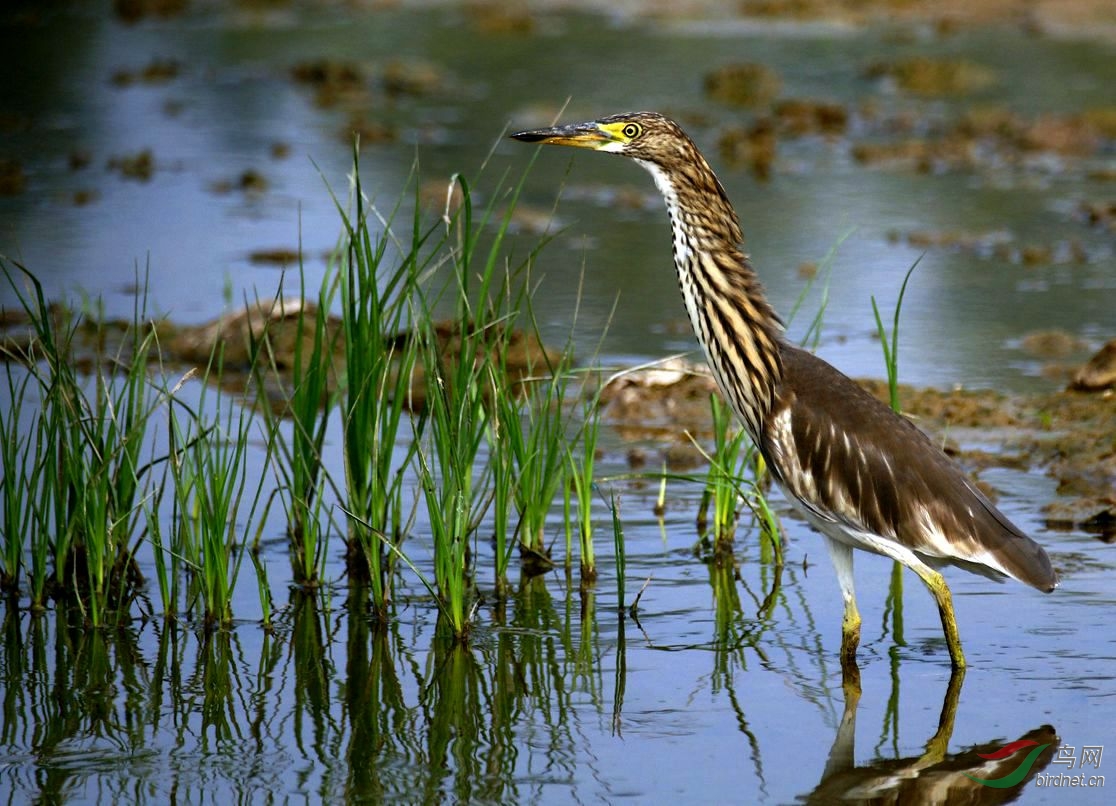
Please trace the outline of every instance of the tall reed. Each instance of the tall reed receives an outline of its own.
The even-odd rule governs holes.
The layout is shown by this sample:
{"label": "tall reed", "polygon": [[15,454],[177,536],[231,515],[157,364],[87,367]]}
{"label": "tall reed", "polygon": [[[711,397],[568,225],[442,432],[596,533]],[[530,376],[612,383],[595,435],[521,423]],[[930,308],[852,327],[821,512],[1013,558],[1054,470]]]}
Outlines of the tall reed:
{"label": "tall reed", "polygon": [[[281,390],[282,406],[278,412],[265,403],[258,409],[265,418],[269,454],[279,480],[278,494],[287,516],[290,561],[294,584],[307,589],[315,589],[321,583],[328,531],[324,493],[330,479],[322,461],[322,452],[334,399],[330,383],[336,372],[334,357],[338,333],[330,324],[329,310],[335,290],[327,274],[320,287],[317,305],[306,305],[305,273],[299,267],[299,300],[283,300],[281,289],[270,305],[281,314],[280,321],[286,318],[288,305],[293,308],[294,346],[289,380],[283,377],[272,337],[273,320],[269,320],[261,335],[251,340],[252,372],[260,398],[266,398],[270,380]],[[257,299],[254,307],[264,310]],[[289,428],[290,437],[283,436]]]}
{"label": "tall reed", "polygon": [[32,441],[43,433],[41,429],[22,421],[21,413],[25,408],[34,404],[28,394],[33,375],[5,360],[5,398],[0,408],[0,495],[3,499],[0,526],[0,591],[18,597],[24,566],[26,543],[33,533],[36,511],[36,488],[43,471],[41,444],[32,448]]}
{"label": "tall reed", "polygon": [[571,443],[568,452],[571,482],[576,494],[578,505],[578,523],[580,574],[583,583],[592,583],[598,575],[593,539],[592,506],[595,488],[595,465],[600,419],[600,410],[596,400],[588,400],[582,407],[582,423],[575,443]]}
{"label": "tall reed", "polygon": [[[397,210],[381,221],[369,221],[376,209],[365,199],[359,172],[359,151],[354,148],[352,215],[337,203],[343,224],[344,260],[339,276],[345,367],[341,405],[345,468],[345,507],[357,518],[349,520],[348,569],[351,580],[370,583],[373,609],[383,617],[391,592],[391,571],[395,558],[381,539],[399,544],[410,525],[402,502],[404,474],[414,457],[414,446],[401,450],[399,442],[409,434],[404,428],[420,341],[404,336],[417,283],[432,254],[424,249],[437,228],[422,225],[420,206],[416,204],[409,243],[396,239],[391,227]],[[373,235],[376,224],[383,228]]]}
{"label": "tall reed", "polygon": [[506,364],[493,367],[495,423],[491,443],[497,461],[508,460],[508,478],[512,483],[512,497],[519,520],[517,530],[521,547],[539,557],[546,556],[544,532],[548,515],[567,475],[566,445],[568,418],[565,401],[571,352],[565,351],[556,365],[542,363],[524,380],[518,393],[508,388]]}
{"label": "tall reed", "polygon": [[[901,284],[892,319],[892,329],[889,338],[883,323],[875,297],[870,299],[882,348],[888,384],[890,406],[897,413],[901,413],[901,405],[898,386],[898,372],[899,322],[904,297],[910,278],[921,260],[921,256],[908,269]],[[896,561],[893,566],[885,608],[885,626],[887,614],[891,614],[893,618],[892,628],[895,640],[901,645],[903,641],[902,565]]]}
{"label": "tall reed", "polygon": [[[518,442],[520,423],[511,424],[505,401],[516,392],[505,361],[520,313],[514,288],[531,258],[513,268],[506,266],[502,248],[511,220],[511,205],[495,225],[486,249],[481,246],[495,216],[494,201],[475,217],[470,186],[462,177],[455,177],[462,190],[460,208],[447,225],[447,232],[456,236],[447,244],[449,279],[437,294],[416,286],[411,320],[420,337],[425,385],[425,408],[416,426],[418,471],[434,544],[435,579],[443,610],[454,636],[463,637],[469,630],[471,613],[468,602],[472,588],[468,572],[469,542],[495,496],[489,489],[498,466],[501,481],[508,479],[506,457],[482,463],[482,444],[493,435],[494,420],[502,409],[509,429],[489,447],[500,451]],[[448,341],[428,315],[446,295],[454,310]],[[526,488],[521,476],[523,468],[517,465],[516,499],[518,507]],[[562,453],[552,440],[536,447],[556,451],[560,465]],[[518,186],[509,195],[512,206],[519,191]],[[540,457],[539,451],[527,451],[532,457]]]}
{"label": "tall reed", "polygon": [[708,513],[711,505],[713,514],[711,527],[715,555],[731,549],[738,518],[738,503],[741,497],[740,482],[748,468],[753,448],[748,445],[746,433],[741,429],[733,429],[734,417],[731,410],[718,395],[714,394],[710,398],[714,441],[712,454],[708,456],[709,466],[698,517],[699,526],[708,525]]}
{"label": "tall reed", "polygon": [[901,412],[898,388],[898,346],[900,314],[905,294],[910,278],[921,260],[921,256],[910,267],[904,277],[895,306],[892,323],[892,330],[889,338],[883,323],[875,297],[871,296],[871,303],[877,329],[877,334],[880,339],[887,374],[890,406],[897,413]]}
{"label": "tall reed", "polygon": [[468,565],[471,541],[490,500],[484,487],[491,475],[474,478],[485,436],[490,427],[489,410],[484,394],[502,394],[502,390],[489,391],[494,376],[489,365],[492,359],[488,341],[496,324],[484,317],[491,313],[490,292],[497,273],[494,255],[478,273],[479,287],[471,290],[478,233],[472,217],[472,202],[468,183],[462,183],[462,205],[458,222],[459,243],[454,253],[448,289],[455,309],[452,326],[456,339],[456,353],[446,355],[446,342],[432,318],[421,314],[434,308],[434,298],[424,288],[416,289],[412,318],[420,340],[425,384],[425,407],[415,426],[416,456],[434,547],[434,580],[448,627],[459,640],[469,632],[471,614],[469,607],[471,584]]}

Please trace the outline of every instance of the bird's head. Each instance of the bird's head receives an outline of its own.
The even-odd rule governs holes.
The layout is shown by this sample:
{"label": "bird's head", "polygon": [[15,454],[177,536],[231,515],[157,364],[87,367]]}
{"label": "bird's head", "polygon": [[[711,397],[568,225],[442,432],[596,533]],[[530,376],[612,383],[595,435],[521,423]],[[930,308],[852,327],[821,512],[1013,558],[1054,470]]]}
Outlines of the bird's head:
{"label": "bird's head", "polygon": [[615,115],[597,120],[543,129],[517,132],[509,136],[521,141],[577,147],[617,154],[665,167],[685,159],[693,148],[692,142],[677,124],[660,114],[648,112],[638,112]]}

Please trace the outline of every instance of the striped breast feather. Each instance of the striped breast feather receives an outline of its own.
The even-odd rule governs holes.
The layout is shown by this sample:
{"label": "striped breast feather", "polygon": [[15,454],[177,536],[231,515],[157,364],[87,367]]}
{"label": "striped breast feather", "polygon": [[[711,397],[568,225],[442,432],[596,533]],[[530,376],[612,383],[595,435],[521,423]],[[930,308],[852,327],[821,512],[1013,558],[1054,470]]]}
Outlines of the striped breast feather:
{"label": "striped breast feather", "polygon": [[680,284],[697,333],[706,350],[711,366],[724,393],[738,413],[748,422],[753,433],[758,433],[758,424],[766,415],[773,401],[774,389],[781,378],[780,354],[781,324],[768,304],[744,256],[738,253],[733,257],[715,257],[714,253],[698,252],[686,263],[678,262]]}
{"label": "striped breast feather", "polygon": [[974,571],[973,565],[1007,575],[1047,592],[1058,583],[1045,551],[1007,519],[921,431],[834,368],[809,353],[787,345],[782,351],[784,379],[773,414],[785,427],[767,429],[762,447],[778,477],[816,516],[895,541],[918,554],[932,565],[956,564]]}

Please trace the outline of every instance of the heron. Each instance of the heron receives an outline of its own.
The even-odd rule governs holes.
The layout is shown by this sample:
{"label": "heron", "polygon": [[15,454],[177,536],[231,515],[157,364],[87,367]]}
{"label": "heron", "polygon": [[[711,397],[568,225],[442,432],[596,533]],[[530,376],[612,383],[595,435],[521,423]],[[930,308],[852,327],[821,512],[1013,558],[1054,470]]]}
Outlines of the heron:
{"label": "heron", "polygon": [[781,320],[769,302],[743,245],[742,228],[726,191],[691,138],[673,120],[652,111],[613,115],[597,120],[513,133],[509,136],[524,142],[585,148],[630,158],[649,172],[665,201],[673,237],[673,256],[680,292],[691,324],[719,387],[790,503],[822,537],[832,561],[843,599],[841,658],[843,666],[854,665],[862,627],[854,588],[853,549],[887,556],[913,571],[934,596],[953,668],[966,668],[950,590],[939,569],[951,565],[999,579],[1010,577],[1044,592],[1053,592],[1059,581],[1045,550],[1009,520],[945,453],[921,430],[827,362],[788,341]]}

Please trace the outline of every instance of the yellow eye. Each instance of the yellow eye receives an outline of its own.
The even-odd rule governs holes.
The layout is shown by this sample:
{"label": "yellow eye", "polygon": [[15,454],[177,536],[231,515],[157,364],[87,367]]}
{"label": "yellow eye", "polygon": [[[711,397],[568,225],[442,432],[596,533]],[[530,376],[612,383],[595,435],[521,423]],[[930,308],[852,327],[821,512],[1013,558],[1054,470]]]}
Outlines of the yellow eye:
{"label": "yellow eye", "polygon": [[624,126],[622,130],[623,135],[630,140],[639,136],[642,132],[642,127],[635,123],[629,123]]}

